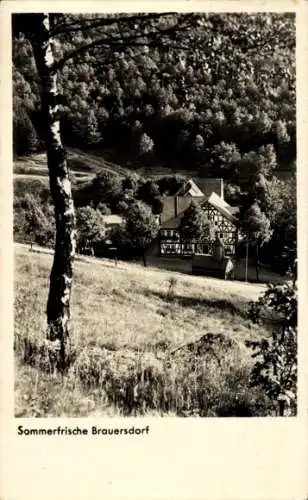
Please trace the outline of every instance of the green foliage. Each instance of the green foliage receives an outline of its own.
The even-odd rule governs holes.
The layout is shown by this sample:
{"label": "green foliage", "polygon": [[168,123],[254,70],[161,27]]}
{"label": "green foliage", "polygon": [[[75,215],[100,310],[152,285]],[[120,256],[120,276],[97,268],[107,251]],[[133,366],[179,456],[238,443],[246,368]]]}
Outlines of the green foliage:
{"label": "green foliage", "polygon": [[143,133],[140,138],[139,145],[139,149],[140,155],[144,155],[147,154],[152,153],[154,145],[154,143],[152,139],[145,133]]}
{"label": "green foliage", "polygon": [[174,276],[170,277],[168,284],[169,283],[168,291],[167,292],[166,297],[168,300],[172,300],[174,298],[176,285],[177,285],[177,280]]}
{"label": "green foliage", "polygon": [[74,199],[77,206],[84,206],[92,204],[96,208],[101,202],[110,208],[114,208],[119,200],[119,198],[121,191],[121,177],[114,173],[103,171],[95,176],[91,182],[75,191]]}
{"label": "green foliage", "polygon": [[151,210],[144,202],[138,201],[131,205],[129,210],[125,218],[125,223],[119,232],[114,237],[115,242],[122,251],[124,250],[129,255],[140,256],[157,236],[159,226],[157,220],[152,213]]}
{"label": "green foliage", "polygon": [[159,177],[155,178],[155,181],[158,186],[160,194],[163,195],[170,196],[174,196],[179,190],[185,181],[187,179],[183,176],[179,175],[166,175]]}
{"label": "green foliage", "polygon": [[257,202],[254,202],[251,206],[245,213],[242,220],[243,224],[243,228],[248,232],[250,238],[254,240],[259,244],[269,240],[271,235],[270,226],[270,222],[266,216],[261,210]]}
{"label": "green foliage", "polygon": [[77,142],[85,147],[94,146],[102,140],[101,135],[99,131],[98,125],[98,121],[95,113],[95,109],[88,108],[88,104],[81,101],[78,102],[80,108],[89,111],[83,116],[79,116],[74,120],[70,120],[73,133],[75,137]]}
{"label": "green foliage", "polygon": [[139,175],[135,173],[133,173],[123,179],[122,184],[122,189],[125,193],[125,191],[129,191],[133,193],[133,195],[135,195],[137,191],[138,187],[140,183],[141,179]]}
{"label": "green foliage", "polygon": [[[295,121],[295,31],[294,14],[191,14],[135,15],[132,21],[129,16],[94,19],[89,15],[56,15],[55,57],[58,62],[63,58],[66,63],[59,68],[59,90],[61,94],[62,131],[66,140],[80,144],[94,144],[99,141],[121,159],[136,160],[140,153],[151,153],[157,163],[162,160],[194,169],[197,165],[206,173],[211,166],[219,167],[220,160],[228,166],[233,156],[219,151],[220,145],[231,145],[237,157],[272,143],[280,163],[290,164],[295,157],[296,130]],[[27,28],[24,18],[15,32],[13,51],[15,96],[23,100],[27,109],[38,111],[40,104],[38,79],[30,45],[26,36],[19,37],[18,33]],[[96,42],[103,37],[107,40],[103,48]],[[108,46],[108,41],[119,41],[118,47]],[[76,53],[73,60],[66,57],[75,49]],[[18,16],[14,16],[14,26],[18,24]],[[217,153],[212,154],[212,149],[218,147]],[[31,25],[29,15],[27,21]]]}
{"label": "green foliage", "polygon": [[37,134],[30,118],[27,112],[24,107],[20,106],[16,106],[13,119],[13,135],[14,155],[28,155],[35,152],[39,146],[39,140]]}
{"label": "green foliage", "polygon": [[99,210],[100,211],[102,215],[110,215],[111,213],[111,211],[109,207],[105,204],[100,202],[97,206],[97,210]]}
{"label": "green foliage", "polygon": [[104,219],[102,213],[99,209],[94,209],[89,206],[76,209],[77,242],[77,251],[81,253],[86,253],[92,250],[94,254],[98,246],[104,242],[105,236],[105,228]]}
{"label": "green foliage", "polygon": [[[241,159],[241,155],[235,143],[226,143],[224,141],[214,146],[209,152],[209,156],[210,170],[212,174],[218,173],[225,178],[231,177],[232,173],[232,169],[239,163]],[[200,172],[201,176],[203,172],[201,167]]]}
{"label": "green foliage", "polygon": [[270,179],[277,166],[277,158],[275,150],[272,144],[265,145],[267,146],[262,146],[256,150],[252,150],[242,155],[240,159],[232,164],[232,169],[230,168],[226,173],[230,180],[239,185],[243,193],[249,196],[253,195],[255,191],[255,186],[261,176],[264,176]]}
{"label": "green foliage", "polygon": [[246,236],[248,240],[249,244],[253,246],[255,250],[255,254],[256,274],[257,281],[259,281],[260,248],[267,242],[269,241],[272,235],[270,220],[266,217],[265,213],[261,211],[259,204],[255,201],[244,213],[241,220],[243,229],[246,231]]}
{"label": "green foliage", "polygon": [[256,247],[257,251],[265,242],[269,241],[272,233],[270,223],[270,221],[262,211],[259,205],[258,201],[254,201],[254,203],[245,211],[243,208],[241,215],[241,225],[243,229],[246,233],[246,237],[252,246]]}
{"label": "green foliage", "polygon": [[55,228],[53,210],[51,205],[47,203],[42,203],[42,201],[32,193],[27,193],[24,195],[16,198],[14,202],[14,239],[21,242],[36,243],[43,246],[51,246],[54,241]]}
{"label": "green foliage", "polygon": [[29,178],[14,178],[13,189],[14,187],[14,206],[18,199],[24,197],[25,191],[34,195],[34,196],[50,205],[51,203],[51,196],[48,188],[46,183],[44,179],[32,178],[29,175]]}
{"label": "green foliage", "polygon": [[[250,240],[254,247],[260,247],[260,256],[263,261],[272,265],[273,269],[284,275],[296,257],[297,225],[296,181],[294,176],[287,180],[279,180],[276,176],[268,177],[261,173],[259,173],[250,193],[243,197],[244,201],[240,216],[242,225],[245,230],[249,234]],[[254,200],[251,205],[251,200]]]}
{"label": "green foliage", "polygon": [[103,172],[96,175],[90,183],[74,190],[74,196],[75,202],[77,206],[83,206],[92,205],[97,208],[103,207],[104,213],[110,212],[123,214],[125,215],[130,206],[137,201],[141,201],[150,207],[153,214],[157,214],[161,213],[163,205],[162,200],[162,195],[177,190],[183,181],[172,176],[164,176],[157,179],[152,179],[148,180],[136,174],[132,174],[122,179],[116,174],[107,172]]}
{"label": "green foliage", "polygon": [[19,155],[27,155],[32,153],[38,149],[39,145],[39,139],[31,117],[37,109],[40,101],[39,92],[39,88],[37,85],[37,77],[35,64],[32,55],[32,48],[28,41],[24,40],[15,40],[13,48],[13,60],[16,64],[13,64],[13,142],[14,154]]}
{"label": "green foliage", "polygon": [[205,213],[202,209],[197,203],[193,201],[186,210],[181,221],[180,226],[181,235],[184,240],[201,240],[209,238],[212,232],[213,232],[209,221]]}
{"label": "green foliage", "polygon": [[250,316],[255,323],[267,316],[274,318],[278,322],[279,328],[273,332],[270,338],[248,343],[255,351],[253,355],[257,360],[253,368],[251,382],[252,386],[261,386],[271,401],[274,411],[280,416],[296,414],[297,389],[297,292],[296,283],[280,285],[270,284],[267,289],[257,302],[251,304]]}
{"label": "green foliage", "polygon": [[282,182],[275,179],[265,185],[265,193],[262,198],[262,203],[269,216],[273,230],[273,234],[270,243],[264,247],[264,253],[273,256],[272,260],[274,268],[283,275],[292,267],[297,253],[297,211],[296,188],[296,181],[294,177],[289,180]]}
{"label": "green foliage", "polygon": [[139,187],[136,196],[139,199],[150,206],[151,206],[153,214],[157,214],[161,213],[163,206],[159,188],[157,183],[153,180],[147,180],[143,182],[139,182]]}

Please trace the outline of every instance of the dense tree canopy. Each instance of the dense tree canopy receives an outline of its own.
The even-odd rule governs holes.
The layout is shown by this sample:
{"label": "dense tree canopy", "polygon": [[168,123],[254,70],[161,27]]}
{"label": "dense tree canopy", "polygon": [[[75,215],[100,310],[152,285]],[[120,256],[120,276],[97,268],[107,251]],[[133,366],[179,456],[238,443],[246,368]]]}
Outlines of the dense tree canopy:
{"label": "dense tree canopy", "polygon": [[103,215],[100,210],[91,208],[90,205],[86,207],[82,207],[77,210],[77,229],[78,233],[77,244],[77,250],[81,253],[89,251],[95,252],[96,247],[100,245],[104,241],[106,232]]}
{"label": "dense tree canopy", "polygon": [[120,252],[124,252],[126,254],[126,258],[130,256],[135,257],[140,257],[157,236],[159,227],[158,222],[151,210],[146,204],[141,201],[137,201],[132,204],[126,216],[123,226],[119,228],[119,230],[115,231],[112,238],[114,242],[118,247]]}
{"label": "dense tree canopy", "polygon": [[35,243],[44,246],[50,246],[54,244],[55,226],[53,218],[53,213],[52,205],[44,200],[40,199],[36,194],[30,191],[19,196],[15,196],[14,205],[14,237],[16,241],[31,243]]}
{"label": "dense tree canopy", "polygon": [[[270,261],[286,254],[286,263],[296,250],[296,188],[294,179],[296,150],[295,75],[295,20],[293,14],[191,14],[183,15],[171,13],[144,15],[53,15],[54,53],[60,94],[61,131],[65,142],[84,148],[96,148],[136,170],[140,165],[163,165],[195,170],[203,177],[214,176],[225,178],[225,198],[241,207],[241,222],[255,240],[261,241],[260,231],[252,227],[257,220],[271,238],[263,247]],[[40,117],[40,85],[31,45],[15,19],[13,46],[14,144],[15,154],[30,153],[41,147],[43,136]],[[105,173],[99,175],[87,186],[75,193],[75,200],[78,206],[103,206],[103,211],[125,214],[138,200],[148,205],[154,215],[161,212],[163,195],[175,195],[183,180],[180,176],[145,179],[135,173],[125,179]],[[291,180],[280,180],[281,170],[291,175]]]}
{"label": "dense tree canopy", "polygon": [[[294,18],[293,14],[218,14],[156,15],[149,18],[126,19],[129,16],[106,17],[103,22],[95,16],[58,16],[55,20],[55,60],[63,59],[59,72],[59,85],[61,96],[62,133],[66,142],[111,150],[120,161],[149,162],[165,162],[194,169],[198,167],[203,176],[222,170],[227,173],[233,163],[240,163],[242,167],[251,161],[245,157],[271,146],[279,167],[291,168],[295,155],[295,39]],[[39,118],[40,100],[38,79],[30,45],[25,37],[16,37],[13,44],[14,109],[16,118],[21,115],[20,105],[40,135]],[[33,147],[33,131],[29,125],[29,144]],[[69,55],[76,49],[81,49],[73,61]],[[21,128],[25,120],[19,120]]]}

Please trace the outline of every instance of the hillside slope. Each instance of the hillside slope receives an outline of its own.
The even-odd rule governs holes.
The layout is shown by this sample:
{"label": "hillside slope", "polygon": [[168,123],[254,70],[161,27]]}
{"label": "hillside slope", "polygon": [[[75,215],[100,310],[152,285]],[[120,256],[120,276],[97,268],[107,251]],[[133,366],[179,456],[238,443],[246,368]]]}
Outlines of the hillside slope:
{"label": "hillside slope", "polygon": [[[68,160],[70,171],[77,180],[88,180],[94,175],[100,172],[105,172],[118,174],[119,176],[124,177],[132,173],[136,172],[140,175],[147,178],[154,178],[166,175],[175,175],[177,174],[188,177],[197,177],[197,171],[184,169],[179,165],[178,169],[165,166],[155,165],[142,167],[135,170],[133,167],[127,168],[116,163],[105,159],[108,153],[96,151],[91,152],[76,148],[66,147],[68,155]],[[45,177],[48,175],[46,153],[37,153],[22,157],[17,157],[14,161],[13,171],[16,178],[21,178],[32,177],[30,178]]]}
{"label": "hillside slope", "polygon": [[[114,163],[107,161],[101,156],[80,150],[76,148],[66,148],[68,155],[68,161],[70,170],[74,175],[79,177],[83,176],[90,177],[101,171],[116,173],[121,176],[128,175],[129,171],[123,167]],[[16,158],[14,162],[14,174],[17,175],[46,176],[48,172],[47,169],[47,160],[45,152],[28,156]]]}
{"label": "hillside slope", "polygon": [[[222,412],[221,404],[234,406],[236,398],[245,399],[248,410],[253,415],[256,395],[248,386],[252,359],[245,340],[267,335],[267,331],[259,327],[252,329],[245,315],[249,295],[245,285],[187,276],[160,270],[145,269],[137,265],[120,263],[116,266],[108,261],[97,262],[87,259],[75,263],[75,279],[72,298],[72,343],[76,358],[71,370],[65,379],[49,374],[50,367],[42,353],[46,329],[45,314],[49,272],[52,260],[52,255],[33,253],[21,246],[16,246],[15,297],[16,412],[16,416],[67,416],[119,414],[142,414],[211,415]],[[207,338],[211,341],[203,355],[192,354],[184,347],[188,344],[202,342]],[[208,398],[206,405],[194,394],[195,389]],[[258,296],[259,289],[249,286],[250,298]],[[170,292],[170,277],[176,279]]]}
{"label": "hillside slope", "polygon": [[[84,30],[87,16],[73,20],[81,28],[76,39],[73,33],[55,35],[54,55],[57,62],[78,46],[92,47],[84,58],[79,54],[71,63],[64,65],[59,72],[59,85],[61,96],[62,135],[67,143],[79,145],[99,144],[115,154],[115,162],[136,161],[149,154],[152,161],[179,164],[188,169],[200,169],[208,176],[214,161],[219,160],[218,168],[222,167],[220,159],[225,145],[230,154],[222,154],[223,159],[242,156],[246,162],[245,153],[253,151],[258,153],[260,146],[273,145],[280,163],[292,170],[291,163],[296,156],[295,19],[294,13],[197,13],[162,15],[156,22],[143,16],[132,23],[128,19],[109,21],[98,29],[94,27]],[[39,95],[38,78],[31,45],[26,36],[13,39],[13,60],[15,147],[20,153],[36,143],[40,134]],[[109,41],[110,30],[118,41],[125,32],[127,38],[124,51],[112,51],[112,57],[95,44],[105,35]],[[149,48],[153,41],[146,33],[164,38],[158,46]],[[71,17],[55,16],[55,23],[72,23]],[[144,50],[134,44],[134,36],[143,38]],[[159,25],[172,26],[172,33],[157,31]],[[220,152],[217,157],[211,153],[217,146]]]}

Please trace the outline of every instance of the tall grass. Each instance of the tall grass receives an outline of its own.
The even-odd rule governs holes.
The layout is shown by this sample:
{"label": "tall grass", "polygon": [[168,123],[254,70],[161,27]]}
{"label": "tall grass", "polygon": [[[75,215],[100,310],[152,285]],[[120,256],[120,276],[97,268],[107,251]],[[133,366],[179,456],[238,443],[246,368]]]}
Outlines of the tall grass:
{"label": "tall grass", "polygon": [[16,416],[154,415],[201,416],[244,416],[263,415],[267,413],[267,401],[262,393],[249,387],[253,359],[244,341],[268,334],[258,326],[254,331],[245,316],[245,301],[241,295],[231,295],[226,299],[224,291],[198,278],[178,277],[174,282],[172,273],[150,270],[127,265],[114,267],[96,263],[76,263],[75,282],[72,301],[72,336],[73,362],[66,375],[55,373],[52,354],[46,341],[45,304],[48,288],[48,276],[52,257],[19,250],[16,256],[15,299]]}

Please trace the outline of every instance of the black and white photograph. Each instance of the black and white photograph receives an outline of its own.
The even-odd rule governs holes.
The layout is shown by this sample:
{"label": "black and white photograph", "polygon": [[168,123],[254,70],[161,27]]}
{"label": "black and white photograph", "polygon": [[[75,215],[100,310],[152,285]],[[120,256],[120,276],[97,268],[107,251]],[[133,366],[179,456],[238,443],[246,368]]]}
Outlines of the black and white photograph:
{"label": "black and white photograph", "polygon": [[11,14],[12,58],[14,301],[14,413],[16,418],[137,417],[293,417],[297,415],[297,149],[296,110],[296,13],[290,12],[135,12],[108,13],[22,12]]}

